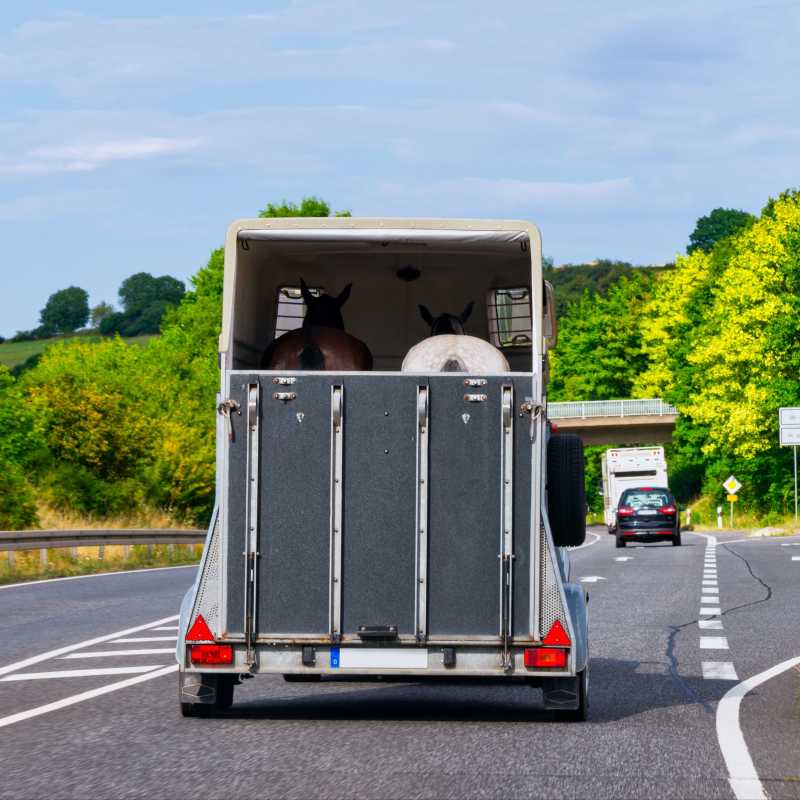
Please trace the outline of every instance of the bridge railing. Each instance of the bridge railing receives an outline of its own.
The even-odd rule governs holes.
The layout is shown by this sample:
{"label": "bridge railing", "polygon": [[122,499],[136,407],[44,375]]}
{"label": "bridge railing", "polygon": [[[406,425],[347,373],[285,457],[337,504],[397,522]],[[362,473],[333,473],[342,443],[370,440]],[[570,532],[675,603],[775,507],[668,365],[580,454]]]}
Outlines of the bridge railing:
{"label": "bridge railing", "polygon": [[552,419],[578,419],[606,417],[654,416],[677,415],[678,411],[674,406],[659,399],[635,399],[571,402],[548,402],[548,416]]}

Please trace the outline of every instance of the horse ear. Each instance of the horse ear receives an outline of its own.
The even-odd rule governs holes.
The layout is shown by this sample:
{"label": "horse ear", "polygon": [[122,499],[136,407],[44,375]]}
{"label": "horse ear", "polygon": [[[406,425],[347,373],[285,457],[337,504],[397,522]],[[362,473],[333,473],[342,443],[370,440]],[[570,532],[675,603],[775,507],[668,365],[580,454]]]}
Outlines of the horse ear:
{"label": "horse ear", "polygon": [[304,301],[306,305],[310,305],[315,298],[314,297],[309,290],[304,280],[300,277],[300,282],[301,294]]}
{"label": "horse ear", "polygon": [[459,318],[462,324],[463,325],[467,320],[470,316],[473,310],[474,302],[470,301],[462,313]]}
{"label": "horse ear", "polygon": [[349,299],[352,287],[352,283],[348,283],[336,299],[339,307],[341,308],[345,303]]}
{"label": "horse ear", "polygon": [[426,306],[420,304],[418,307],[422,318],[425,323],[432,327],[434,322],[433,316],[429,310]]}

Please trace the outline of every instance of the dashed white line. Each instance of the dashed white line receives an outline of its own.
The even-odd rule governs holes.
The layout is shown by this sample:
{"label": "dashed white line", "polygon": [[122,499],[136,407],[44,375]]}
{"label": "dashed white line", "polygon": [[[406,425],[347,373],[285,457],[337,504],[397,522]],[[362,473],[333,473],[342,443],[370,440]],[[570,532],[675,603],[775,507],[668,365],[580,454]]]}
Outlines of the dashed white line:
{"label": "dashed white line", "polygon": [[630,560],[634,557],[626,556],[621,556],[619,557],[615,557],[614,560],[618,562],[626,562]]}
{"label": "dashed white line", "polygon": [[703,586],[717,586],[717,580],[715,579],[705,579],[701,582]]}
{"label": "dashed white line", "polygon": [[164,665],[149,665],[145,666],[137,666],[73,670],[61,670],[45,672],[23,673],[18,673],[0,678],[0,682],[8,682],[51,679],[131,674],[139,674],[149,672],[159,668]]}
{"label": "dashed white line", "polygon": [[793,561],[800,561],[800,556],[792,556],[791,559]]}
{"label": "dashed white line", "polygon": [[703,661],[701,665],[702,669],[703,678],[710,680],[739,680],[732,662],[713,662]]}
{"label": "dashed white line", "polygon": [[712,607],[700,607],[700,616],[719,616],[721,613],[721,607]]}
{"label": "dashed white line", "polygon": [[4,727],[57,710],[153,679],[169,674],[178,670],[178,663],[163,668],[154,670],[143,675],[139,675],[95,689],[84,692],[47,704],[0,718],[0,727]]}
{"label": "dashed white line", "polygon": [[718,587],[706,586],[708,587],[703,587],[702,592],[703,595],[718,595],[719,591]]}
{"label": "dashed white line", "polygon": [[701,649],[709,649],[728,650],[729,648],[727,637],[721,636],[701,636],[699,645]]}
{"label": "dashed white line", "polygon": [[126,649],[107,651],[76,652],[60,657],[60,660],[109,657],[141,655],[164,654],[166,653],[175,654],[175,648],[145,648],[141,649]]}
{"label": "dashed white line", "polygon": [[80,649],[107,642],[113,639],[149,629],[156,625],[174,621],[179,618],[177,614],[165,618],[88,640],[59,648],[0,667],[0,676],[18,671],[34,664],[70,653]]}
{"label": "dashed white line", "polygon": [[800,664],[800,657],[796,657],[780,663],[732,687],[719,701],[716,714],[716,728],[719,745],[729,773],[729,782],[737,800],[766,800],[767,796],[754,765],[744,738],[739,721],[739,713],[741,702],[750,690],[783,672]]}
{"label": "dashed white line", "polygon": [[721,619],[702,619],[698,621],[698,627],[702,629],[708,629],[723,630],[723,625]]}

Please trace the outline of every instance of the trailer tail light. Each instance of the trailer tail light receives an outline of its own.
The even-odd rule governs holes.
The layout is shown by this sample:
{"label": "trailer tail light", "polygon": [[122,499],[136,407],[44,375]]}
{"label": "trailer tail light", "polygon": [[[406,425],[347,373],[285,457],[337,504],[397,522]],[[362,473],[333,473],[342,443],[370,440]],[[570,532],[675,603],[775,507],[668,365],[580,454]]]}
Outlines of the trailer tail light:
{"label": "trailer tail light", "polygon": [[630,507],[622,506],[618,508],[617,513],[618,516],[630,516],[634,514],[634,509]]}
{"label": "trailer tail light", "polygon": [[658,512],[662,514],[674,514],[676,511],[676,507],[671,504],[658,508]]}
{"label": "trailer tail light", "polygon": [[547,634],[543,640],[543,644],[551,646],[562,646],[571,647],[571,641],[568,634],[559,620],[555,620]]}
{"label": "trailer tail light", "polygon": [[233,663],[233,649],[231,645],[209,644],[190,645],[190,656],[193,664],[212,665],[228,665]]}
{"label": "trailer tail light", "polygon": [[186,642],[214,642],[214,636],[202,615],[198,615],[195,621],[191,626],[186,635]]}
{"label": "trailer tail light", "polygon": [[568,651],[562,648],[544,647],[538,647],[536,648],[529,648],[524,650],[524,665],[528,668],[566,668]]}

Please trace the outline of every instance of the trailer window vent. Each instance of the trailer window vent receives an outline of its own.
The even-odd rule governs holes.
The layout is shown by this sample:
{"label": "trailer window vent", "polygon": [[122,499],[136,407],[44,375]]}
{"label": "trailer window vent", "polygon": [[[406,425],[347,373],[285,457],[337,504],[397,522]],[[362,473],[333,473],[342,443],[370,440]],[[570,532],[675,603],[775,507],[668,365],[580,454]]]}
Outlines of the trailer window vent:
{"label": "trailer window vent", "polygon": [[505,287],[490,290],[487,295],[487,314],[490,340],[497,348],[530,348],[532,324],[530,290],[526,287]]}
{"label": "trailer window vent", "polygon": [[[278,292],[276,315],[275,338],[289,331],[301,328],[306,310],[306,306],[299,286],[282,286]],[[319,297],[325,290],[321,287],[308,287],[313,296]]]}

